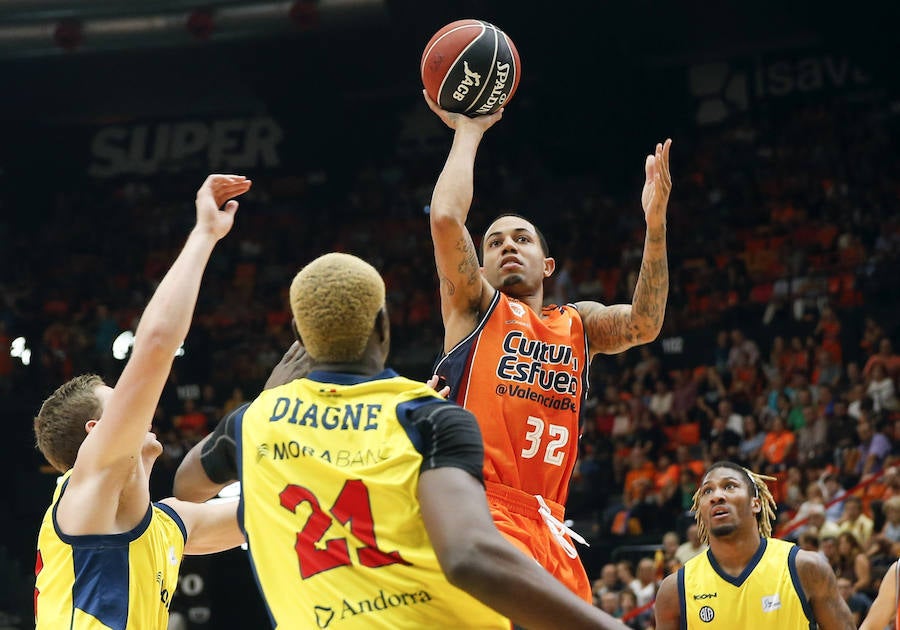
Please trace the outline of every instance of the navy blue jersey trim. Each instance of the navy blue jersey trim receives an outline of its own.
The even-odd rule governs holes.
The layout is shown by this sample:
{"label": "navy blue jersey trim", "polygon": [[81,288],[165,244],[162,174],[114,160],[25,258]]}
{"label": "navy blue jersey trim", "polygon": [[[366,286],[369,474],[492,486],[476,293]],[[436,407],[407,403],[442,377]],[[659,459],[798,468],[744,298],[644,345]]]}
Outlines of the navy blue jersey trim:
{"label": "navy blue jersey trim", "polygon": [[178,526],[182,534],[184,542],[187,543],[187,532],[186,527],[182,519],[175,509],[165,503],[159,502],[155,502],[152,504],[167,514]]}
{"label": "navy blue jersey trim", "polygon": [[749,562],[740,575],[734,577],[725,572],[720,566],[713,555],[711,549],[707,550],[707,556],[714,571],[725,581],[739,588],[749,577],[764,555],[767,545],[767,539],[761,537],[759,547]]}
{"label": "navy blue jersey trim", "polygon": [[495,294],[490,303],[485,313],[471,333],[470,333],[447,352],[443,354],[434,366],[433,372],[438,373],[442,363],[452,355],[457,354],[459,349],[464,347],[475,337],[480,333],[486,324],[499,302],[501,293],[500,291],[495,291]]}
{"label": "navy blue jersey trim", "polygon": [[74,572],[72,590],[73,608],[83,611],[114,630],[126,630],[130,600],[129,595],[129,548],[126,544],[114,547],[99,542],[96,546],[81,546],[72,549],[72,557]]}
{"label": "navy blue jersey trim", "polygon": [[789,552],[788,557],[788,567],[792,583],[797,595],[799,598],[805,615],[810,623],[809,628],[813,630],[817,627],[813,611],[803,588],[796,565],[796,558],[800,548],[793,546]]}
{"label": "navy blue jersey trim", "polygon": [[58,506],[65,492],[69,480],[65,479],[59,497],[53,507],[52,516],[52,521],[55,532],[61,541],[73,547],[84,546],[95,546],[101,543],[109,546],[126,545],[140,537],[149,527],[152,516],[152,508],[149,503],[145,514],[141,521],[132,529],[123,533],[111,534],[69,535],[62,532],[58,524],[57,515]]}
{"label": "navy blue jersey trim", "polygon": [[243,457],[242,453],[243,449],[242,428],[244,417],[243,412],[234,418],[234,424],[235,456],[237,467],[237,477],[241,484],[241,490],[237,510],[237,518],[239,527],[244,534],[245,540],[249,539],[244,523],[244,491],[243,468]]}
{"label": "navy blue jersey trim", "polygon": [[683,566],[678,569],[677,576],[677,581],[680,615],[680,626],[681,630],[687,630],[687,615],[686,606],[685,583],[685,570]]}
{"label": "navy blue jersey trim", "polygon": [[313,371],[306,377],[310,380],[322,383],[329,383],[343,385],[353,385],[373,381],[393,378],[398,376],[396,372],[390,368],[386,368],[380,373],[373,375],[365,375],[333,372],[318,370]]}

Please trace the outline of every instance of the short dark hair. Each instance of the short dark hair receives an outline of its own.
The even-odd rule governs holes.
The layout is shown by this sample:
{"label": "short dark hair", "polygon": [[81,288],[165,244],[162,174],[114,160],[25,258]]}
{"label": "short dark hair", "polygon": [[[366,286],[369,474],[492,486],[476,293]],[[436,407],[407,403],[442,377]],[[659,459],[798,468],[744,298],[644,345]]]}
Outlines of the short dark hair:
{"label": "short dark hair", "polygon": [[[549,246],[547,241],[543,234],[533,221],[517,213],[508,212],[499,215],[492,220],[491,225],[501,218],[510,217],[518,218],[528,222],[532,225],[538,238],[543,253],[546,258],[550,256]],[[482,235],[482,242],[479,251],[479,255],[483,263],[483,256],[484,244],[487,235],[486,233]]]}

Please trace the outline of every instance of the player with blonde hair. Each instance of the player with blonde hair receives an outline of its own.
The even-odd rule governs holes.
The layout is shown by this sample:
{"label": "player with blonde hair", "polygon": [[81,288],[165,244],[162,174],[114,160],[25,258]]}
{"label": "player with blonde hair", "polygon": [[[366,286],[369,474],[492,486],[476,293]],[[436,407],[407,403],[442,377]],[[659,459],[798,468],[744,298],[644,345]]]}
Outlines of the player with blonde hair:
{"label": "player with blonde hair", "polygon": [[136,332],[132,354],[114,388],[107,386],[99,376],[88,374],[77,377],[61,386],[46,399],[33,423],[38,447],[49,463],[63,474],[39,530],[36,568],[35,611],[37,629],[71,628],[124,630],[133,628],[164,630],[167,626],[169,605],[174,594],[182,555],[208,553],[232,548],[244,542],[236,521],[236,502],[200,506],[170,498],[151,503],[148,477],[163,448],[149,428],[178,348],[188,332],[203,272],[216,243],[230,231],[238,205],[232,198],[247,192],[252,183],[241,175],[210,175],[196,194],[196,225],[145,309]]}
{"label": "player with blonde hair", "polygon": [[709,550],[690,559],[677,572],[665,578],[658,592],[655,607],[656,629],[761,627],[782,628],[817,627],[824,630],[851,629],[854,625],[847,603],[838,595],[834,571],[818,553],[801,550],[794,544],[771,537],[776,505],[765,482],[773,478],[759,475],[733,462],[721,461],[713,464],[706,473],[694,498],[694,506],[700,540],[709,544]]}
{"label": "player with blonde hair", "polygon": [[175,494],[183,499],[204,500],[235,479],[241,481],[241,526],[246,534],[251,562],[275,628],[510,628],[510,619],[531,628],[625,628],[618,621],[575,596],[532,560],[519,552],[500,535],[491,519],[482,479],[483,447],[477,423],[470,412],[444,399],[428,385],[407,379],[384,367],[389,349],[389,321],[386,310],[384,281],[372,266],[353,255],[332,253],[313,260],[298,273],[291,284],[290,299],[296,333],[311,362],[309,375],[268,391],[227,416],[209,437],[189,452],[176,473]]}

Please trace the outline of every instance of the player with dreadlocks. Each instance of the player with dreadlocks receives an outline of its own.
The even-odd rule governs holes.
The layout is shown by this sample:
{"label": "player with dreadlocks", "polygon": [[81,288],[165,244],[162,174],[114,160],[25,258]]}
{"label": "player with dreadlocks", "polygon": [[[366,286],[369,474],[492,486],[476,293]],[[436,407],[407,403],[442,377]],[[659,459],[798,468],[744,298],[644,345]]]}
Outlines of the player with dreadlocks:
{"label": "player with dreadlocks", "polygon": [[849,608],[838,594],[834,572],[818,553],[800,550],[795,544],[770,537],[777,506],[765,482],[774,478],[757,474],[735,463],[723,461],[713,464],[706,472],[694,498],[693,510],[697,521],[700,541],[709,544],[708,551],[692,558],[676,573],[664,578],[657,595],[655,613],[657,630],[736,628],[817,628],[825,630],[855,628]]}

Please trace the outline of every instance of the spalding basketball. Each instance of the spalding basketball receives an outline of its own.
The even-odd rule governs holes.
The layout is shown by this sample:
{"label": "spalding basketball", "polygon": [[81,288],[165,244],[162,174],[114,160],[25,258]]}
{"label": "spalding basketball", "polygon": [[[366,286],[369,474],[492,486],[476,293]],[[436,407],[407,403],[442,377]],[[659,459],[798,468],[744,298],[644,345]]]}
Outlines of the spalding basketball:
{"label": "spalding basketball", "polygon": [[515,93],[521,74],[521,65],[517,50],[511,39],[501,30],[488,22],[472,19],[454,21],[440,29],[429,41],[423,53],[421,63],[421,75],[427,94],[445,110],[473,116],[491,114],[508,103]]}

